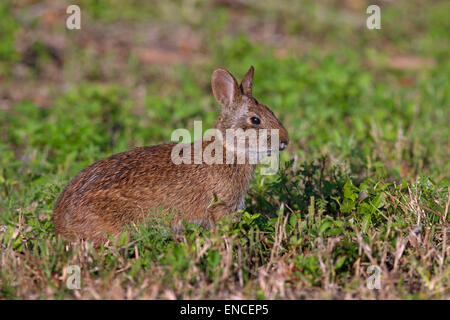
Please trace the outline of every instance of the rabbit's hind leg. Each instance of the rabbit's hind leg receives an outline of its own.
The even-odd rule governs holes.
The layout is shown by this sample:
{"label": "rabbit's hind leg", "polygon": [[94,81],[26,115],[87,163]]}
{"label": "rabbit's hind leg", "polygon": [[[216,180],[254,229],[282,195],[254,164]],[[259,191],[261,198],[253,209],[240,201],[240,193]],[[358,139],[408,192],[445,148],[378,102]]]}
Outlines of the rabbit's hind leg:
{"label": "rabbit's hind leg", "polygon": [[233,211],[226,203],[222,202],[218,202],[218,203],[211,204],[207,209],[207,223],[211,225],[215,224],[220,220],[225,217],[229,217]]}

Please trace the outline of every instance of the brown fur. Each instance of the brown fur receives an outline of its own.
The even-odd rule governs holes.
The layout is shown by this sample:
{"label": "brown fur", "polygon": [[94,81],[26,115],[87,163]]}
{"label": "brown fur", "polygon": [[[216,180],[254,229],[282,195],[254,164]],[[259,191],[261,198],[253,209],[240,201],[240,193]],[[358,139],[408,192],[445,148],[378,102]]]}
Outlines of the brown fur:
{"label": "brown fur", "polygon": [[[158,209],[175,210],[178,214],[174,220],[175,224],[183,220],[198,223],[207,226],[240,209],[244,209],[244,198],[253,175],[255,164],[174,164],[171,159],[171,152],[175,142],[159,145],[142,147],[114,155],[95,163],[81,171],[66,187],[55,204],[53,220],[56,231],[69,240],[86,239],[98,244],[106,240],[105,233],[116,235],[120,234],[122,226],[138,222]],[[222,111],[216,122],[215,128],[222,131],[229,128],[263,128],[280,130],[280,141],[287,145],[288,141],[288,133],[271,111],[266,107],[260,104],[252,97],[253,67],[251,67],[239,87],[233,76],[227,70],[219,69],[213,73],[212,82],[213,94],[222,106]],[[254,116],[260,118],[261,123],[257,125],[252,124],[249,119]],[[201,146],[205,148],[210,142],[204,141]]]}

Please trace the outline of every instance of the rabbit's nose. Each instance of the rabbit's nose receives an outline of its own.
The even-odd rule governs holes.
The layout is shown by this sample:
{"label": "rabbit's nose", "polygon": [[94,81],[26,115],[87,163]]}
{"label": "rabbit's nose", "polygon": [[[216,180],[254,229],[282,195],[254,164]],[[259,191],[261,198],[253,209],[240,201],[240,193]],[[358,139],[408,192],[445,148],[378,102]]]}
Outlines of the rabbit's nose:
{"label": "rabbit's nose", "polygon": [[284,150],[287,146],[289,142],[289,140],[285,139],[287,140],[283,140],[280,142],[280,146],[279,148],[280,150]]}

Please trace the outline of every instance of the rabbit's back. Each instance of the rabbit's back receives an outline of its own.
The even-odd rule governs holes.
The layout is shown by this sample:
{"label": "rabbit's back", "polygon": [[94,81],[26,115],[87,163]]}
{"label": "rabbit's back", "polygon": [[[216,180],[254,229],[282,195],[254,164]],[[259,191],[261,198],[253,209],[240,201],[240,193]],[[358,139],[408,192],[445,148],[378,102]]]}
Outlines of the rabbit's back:
{"label": "rabbit's back", "polygon": [[[103,239],[103,232],[114,234],[120,232],[120,227],[139,220],[159,210],[183,213],[183,218],[189,221],[198,222],[204,218],[206,209],[211,201],[211,195],[218,180],[209,172],[211,168],[205,165],[185,164],[176,165],[172,162],[171,153],[174,143],[138,148],[103,159],[82,170],[66,187],[55,205],[54,221],[56,230],[67,238],[86,238]],[[212,184],[207,181],[216,180]]]}

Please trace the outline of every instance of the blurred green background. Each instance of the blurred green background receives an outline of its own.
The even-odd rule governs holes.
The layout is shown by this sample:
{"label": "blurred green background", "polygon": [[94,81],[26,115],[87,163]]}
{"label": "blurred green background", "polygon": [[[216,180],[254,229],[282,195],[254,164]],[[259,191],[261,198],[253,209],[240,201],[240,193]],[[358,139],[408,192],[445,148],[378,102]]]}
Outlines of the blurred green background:
{"label": "blurred green background", "polygon": [[[290,132],[292,143],[288,149],[289,157],[297,155],[300,160],[311,160],[323,154],[346,164],[354,173],[366,176],[377,170],[394,178],[412,178],[422,173],[431,173],[437,180],[448,179],[449,167],[449,18],[449,1],[278,1],[198,0],[176,1],[121,1],[91,0],[87,1],[3,1],[0,5],[0,118],[1,164],[15,170],[26,167],[33,172],[74,173],[95,159],[136,146],[168,141],[172,130],[181,127],[192,128],[193,120],[203,119],[205,126],[212,126],[219,109],[210,91],[210,75],[216,67],[225,67],[240,79],[251,64],[256,68],[254,95],[274,110]],[[79,4],[82,16],[81,30],[69,30],[65,28],[66,9],[69,4]],[[366,29],[366,7],[375,3],[381,7],[381,30]]]}

